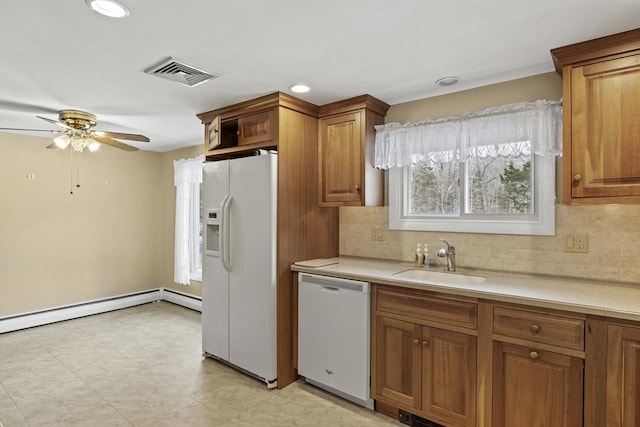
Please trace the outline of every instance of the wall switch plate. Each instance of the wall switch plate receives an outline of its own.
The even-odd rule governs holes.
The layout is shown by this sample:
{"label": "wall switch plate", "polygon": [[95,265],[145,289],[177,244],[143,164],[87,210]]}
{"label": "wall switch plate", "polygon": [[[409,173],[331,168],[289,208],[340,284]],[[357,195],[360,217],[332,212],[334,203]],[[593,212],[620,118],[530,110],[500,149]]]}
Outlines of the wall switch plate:
{"label": "wall switch plate", "polygon": [[567,235],[565,242],[565,252],[584,253],[588,253],[588,233],[572,233]]}
{"label": "wall switch plate", "polygon": [[384,239],[384,229],[380,226],[373,225],[371,228],[371,239],[374,241],[383,241]]}

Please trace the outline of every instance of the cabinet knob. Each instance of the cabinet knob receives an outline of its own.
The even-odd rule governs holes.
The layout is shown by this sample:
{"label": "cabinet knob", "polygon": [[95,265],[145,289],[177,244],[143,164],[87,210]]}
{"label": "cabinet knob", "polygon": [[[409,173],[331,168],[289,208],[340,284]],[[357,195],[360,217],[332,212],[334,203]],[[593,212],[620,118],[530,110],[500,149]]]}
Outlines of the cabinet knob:
{"label": "cabinet knob", "polygon": [[574,183],[577,183],[581,181],[582,177],[580,174],[574,174],[572,178]]}
{"label": "cabinet knob", "polygon": [[360,187],[359,185],[355,185],[355,192],[358,193],[360,192]]}
{"label": "cabinet knob", "polygon": [[416,346],[417,345],[420,343],[420,339],[416,338],[413,340],[413,342]]}
{"label": "cabinet knob", "polygon": [[425,340],[426,341],[422,341],[424,342],[422,343],[424,347],[429,347],[430,343],[429,341]]}
{"label": "cabinet knob", "polygon": [[530,352],[530,358],[534,360],[538,358],[539,356],[538,352],[534,350]]}
{"label": "cabinet knob", "polygon": [[539,332],[540,330],[540,326],[536,324],[532,324],[530,327],[530,331],[535,334]]}

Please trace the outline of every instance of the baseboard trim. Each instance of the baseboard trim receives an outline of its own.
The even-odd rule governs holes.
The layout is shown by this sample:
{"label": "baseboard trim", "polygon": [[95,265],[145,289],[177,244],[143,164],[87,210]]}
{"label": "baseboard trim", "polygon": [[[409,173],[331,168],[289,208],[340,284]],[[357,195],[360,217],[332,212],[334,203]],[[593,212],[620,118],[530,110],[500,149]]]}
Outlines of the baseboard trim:
{"label": "baseboard trim", "polygon": [[0,334],[43,325],[111,311],[163,300],[201,312],[202,308],[201,298],[184,293],[164,288],[159,288],[151,290],[76,304],[0,318]]}
{"label": "baseboard trim", "polygon": [[161,288],[161,299],[172,303],[186,307],[199,312],[202,312],[202,299],[198,297],[188,294],[171,289],[165,288]]}

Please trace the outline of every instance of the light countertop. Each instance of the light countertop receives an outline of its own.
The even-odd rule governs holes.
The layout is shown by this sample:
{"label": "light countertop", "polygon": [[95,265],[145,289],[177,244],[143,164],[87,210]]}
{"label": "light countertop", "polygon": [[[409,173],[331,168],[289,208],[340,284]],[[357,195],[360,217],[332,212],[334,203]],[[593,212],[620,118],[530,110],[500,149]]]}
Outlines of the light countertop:
{"label": "light countertop", "polygon": [[[628,284],[614,283],[528,274],[519,274],[460,268],[457,272],[448,274],[462,274],[486,277],[486,280],[478,284],[455,284],[432,280],[428,283],[421,280],[398,276],[395,274],[415,268],[412,263],[405,263],[392,261],[350,257],[340,257],[331,259],[311,260],[292,265],[292,271],[365,281],[380,284],[427,290],[436,292],[526,305],[629,320],[640,321],[640,284]],[[442,272],[442,270],[430,266],[429,271]]]}

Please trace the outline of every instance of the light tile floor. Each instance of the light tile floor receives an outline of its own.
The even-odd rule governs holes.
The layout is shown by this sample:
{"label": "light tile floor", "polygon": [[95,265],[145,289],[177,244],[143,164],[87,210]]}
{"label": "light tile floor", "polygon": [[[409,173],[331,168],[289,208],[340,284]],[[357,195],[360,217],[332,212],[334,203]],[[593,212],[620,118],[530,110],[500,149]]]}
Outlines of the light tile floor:
{"label": "light tile floor", "polygon": [[166,302],[160,302],[0,335],[0,420],[5,427],[34,426],[96,427],[107,426],[315,426],[403,426],[399,422],[357,406],[299,381],[281,390],[267,390],[263,384],[220,363],[201,356],[201,318],[200,313]]}

